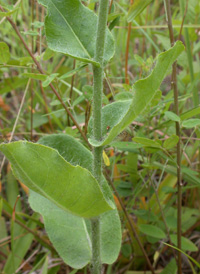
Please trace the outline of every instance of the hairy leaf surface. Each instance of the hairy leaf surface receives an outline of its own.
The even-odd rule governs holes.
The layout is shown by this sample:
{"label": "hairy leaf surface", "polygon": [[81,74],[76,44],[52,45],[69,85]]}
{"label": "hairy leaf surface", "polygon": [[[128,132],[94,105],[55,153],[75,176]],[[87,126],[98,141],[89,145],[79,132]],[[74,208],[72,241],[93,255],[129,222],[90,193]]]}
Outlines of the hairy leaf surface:
{"label": "hairy leaf surface", "polygon": [[32,190],[47,198],[63,209],[81,217],[90,218],[98,215],[106,211],[113,209],[114,205],[110,199],[103,194],[96,180],[88,170],[79,166],[74,166],[69,163],[55,150],[49,147],[43,145],[30,143],[30,142],[19,141],[8,144],[4,144],[0,145],[0,149],[11,162],[14,173],[17,178]]}
{"label": "hairy leaf surface", "polygon": [[[39,3],[47,7],[48,11],[48,14],[45,19],[45,28],[47,40],[48,45],[51,50],[63,53],[73,57],[82,61],[93,63],[99,65],[93,60],[94,56],[96,39],[97,21],[97,17],[95,13],[86,7],[78,0],[39,0]],[[114,54],[114,41],[111,33],[107,28],[106,39],[105,51],[104,58],[104,63],[108,62]]]}
{"label": "hairy leaf surface", "polygon": [[91,259],[91,244],[89,236],[86,227],[84,219],[65,211],[57,206],[49,200],[38,194],[32,191],[30,192],[29,203],[33,210],[41,214],[43,217],[44,222],[46,231],[51,241],[59,254],[67,264],[74,268],[78,269],[83,267],[89,263]]}
{"label": "hairy leaf surface", "polygon": [[[73,256],[76,257],[76,252],[82,252],[86,252],[87,256],[84,260],[85,265],[87,264],[90,257],[86,251],[86,246],[91,251],[90,239],[88,239],[88,233],[90,238],[91,230],[90,225],[87,221],[82,218],[77,219],[76,222],[77,228],[79,231],[78,237],[79,237],[81,232],[81,237],[85,238],[83,245],[83,250],[79,245],[79,249],[76,251],[75,246],[73,247],[71,255],[67,254],[67,249],[64,249],[64,247],[59,247],[55,240],[54,235],[55,230],[60,234],[56,237],[59,237],[63,239],[62,245],[67,247],[69,244],[67,238],[62,238],[63,233],[67,233],[69,227],[65,226],[59,226],[59,222],[54,223],[54,231],[52,228],[48,228],[48,226],[52,226],[52,224],[45,220],[49,217],[44,217],[49,214],[53,214],[53,211],[50,212],[52,213],[41,211],[40,206],[36,205],[36,199],[32,198],[32,192],[30,197],[31,207],[35,210],[39,212],[43,215],[46,229],[52,242],[66,263],[75,268],[77,267],[73,262]],[[100,222],[101,244],[101,262],[108,264],[112,264],[117,258],[120,250],[121,244],[121,225],[117,209],[115,209],[106,212],[100,215]],[[38,142],[42,144],[53,148],[57,150],[64,157],[67,162],[69,162],[73,165],[79,165],[92,171],[92,153],[81,144],[77,140],[70,136],[62,134],[54,134],[52,135],[43,137]],[[103,177],[102,186],[104,195],[108,197],[113,200],[111,191],[104,178]],[[82,228],[82,223],[87,224],[88,231],[86,230],[84,235]],[[68,218],[70,221],[70,214],[67,213]],[[72,216],[72,217],[74,221],[74,216]],[[76,235],[74,235],[74,236],[76,240]],[[56,207],[54,204],[54,208]]]}
{"label": "hairy leaf surface", "polygon": [[157,63],[151,74],[147,78],[137,81],[133,86],[133,99],[124,101],[118,101],[104,107],[102,111],[102,131],[103,137],[101,141],[97,141],[93,139],[92,132],[92,126],[93,122],[91,117],[89,127],[90,138],[89,140],[92,145],[97,147],[107,145],[121,132],[139,115],[144,111],[154,97],[156,92],[159,88],[169,69],[180,54],[184,49],[183,45],[179,40],[171,49],[158,55]]}

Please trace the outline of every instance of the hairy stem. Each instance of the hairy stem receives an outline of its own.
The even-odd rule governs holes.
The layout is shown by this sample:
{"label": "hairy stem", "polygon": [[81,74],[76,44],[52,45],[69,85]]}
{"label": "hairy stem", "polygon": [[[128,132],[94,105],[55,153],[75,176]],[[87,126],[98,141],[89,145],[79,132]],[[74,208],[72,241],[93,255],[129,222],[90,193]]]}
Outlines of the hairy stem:
{"label": "hairy stem", "polygon": [[[93,131],[94,139],[98,141],[102,139],[102,125],[101,127],[102,120],[101,115],[102,117],[102,104],[103,82],[103,64],[105,45],[106,32],[107,20],[109,5],[109,0],[100,0],[100,5],[99,10],[97,31],[96,44],[95,55],[94,60],[100,64],[100,68],[93,65],[93,75],[94,79],[93,88]],[[100,218],[96,218],[91,221],[92,229],[92,255],[91,270],[92,274],[100,274],[101,272],[100,242]],[[102,147],[93,148],[93,174],[97,180],[101,186],[102,170]]]}
{"label": "hairy stem", "polygon": [[[177,145],[177,152],[176,150],[177,156],[177,184],[178,188],[177,203],[178,210],[177,211],[177,239],[178,247],[181,251],[181,222],[182,202],[182,193],[181,172],[181,146],[180,142],[181,138],[180,130],[180,126],[179,122],[176,122],[176,134],[179,138],[179,141]],[[172,75],[171,84],[174,91],[174,108],[175,114],[179,116],[178,98],[177,77],[177,62],[175,62],[172,67]],[[174,38],[172,22],[170,4],[170,0],[165,0],[165,4],[167,19],[168,26],[171,44],[173,46],[175,41]],[[181,252],[179,250],[178,253],[178,274],[182,274],[181,264],[182,264]]]}

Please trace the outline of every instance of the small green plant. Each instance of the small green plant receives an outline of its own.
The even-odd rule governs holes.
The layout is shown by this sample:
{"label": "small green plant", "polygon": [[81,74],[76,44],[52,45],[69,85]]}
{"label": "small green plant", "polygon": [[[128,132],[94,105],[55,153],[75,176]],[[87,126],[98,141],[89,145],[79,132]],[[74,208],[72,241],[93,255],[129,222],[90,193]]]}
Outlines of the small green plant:
{"label": "small green plant", "polygon": [[103,83],[105,66],[114,55],[115,47],[114,39],[107,27],[108,6],[109,0],[100,0],[98,16],[86,7],[78,0],[51,0],[40,0],[39,3],[47,7],[48,14],[45,20],[45,27],[48,46],[51,50],[65,54],[74,58],[90,64],[93,69],[93,113],[88,125],[89,143],[92,148],[92,152],[71,136],[62,134],[52,135],[41,138],[37,144],[23,141],[0,145],[0,149],[11,162],[14,175],[30,189],[29,202],[32,208],[43,216],[45,227],[50,239],[58,253],[69,266],[79,269],[91,263],[91,274],[101,274],[102,263],[111,264],[117,259],[121,244],[121,225],[117,210],[108,184],[102,173],[102,155],[104,147],[108,145],[137,117],[144,111],[151,102],[170,68],[185,47],[179,41],[169,50],[160,54],[157,58],[155,67],[148,77],[135,83],[132,88],[131,99],[111,103],[102,108]]}

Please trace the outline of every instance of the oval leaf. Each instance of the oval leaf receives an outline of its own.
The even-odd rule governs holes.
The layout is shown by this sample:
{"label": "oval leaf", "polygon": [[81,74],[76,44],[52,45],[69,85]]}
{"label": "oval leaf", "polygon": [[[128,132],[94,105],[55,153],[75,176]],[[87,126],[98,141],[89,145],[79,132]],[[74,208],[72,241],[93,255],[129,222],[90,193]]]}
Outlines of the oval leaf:
{"label": "oval leaf", "polygon": [[191,119],[183,121],[182,126],[183,127],[188,128],[192,128],[200,125],[200,119]]}
{"label": "oval leaf", "polygon": [[[48,14],[45,19],[45,28],[47,40],[48,45],[51,50],[63,53],[79,60],[92,63],[99,65],[99,63],[97,63],[93,60],[94,56],[96,41],[97,17],[94,12],[87,8],[78,0],[39,0],[39,3],[47,7],[48,11]],[[108,29],[107,30],[106,41],[104,59],[105,63],[109,61],[114,54],[114,41],[112,35]]]}
{"label": "oval leaf", "polygon": [[0,149],[11,162],[15,176],[29,188],[50,200],[63,209],[69,211],[74,214],[82,217],[91,218],[114,208],[114,206],[111,200],[105,198],[96,180],[89,171],[79,166],[73,166],[64,159],[56,150],[39,144],[35,144],[28,142],[21,141],[0,145]]}
{"label": "oval leaf", "polygon": [[102,110],[102,132],[103,136],[102,141],[97,141],[92,138],[92,127],[93,121],[91,117],[88,129],[90,134],[90,143],[94,146],[102,146],[107,145],[121,132],[139,115],[142,113],[151,102],[155,95],[168,71],[168,70],[180,54],[184,49],[182,42],[178,41],[172,48],[167,51],[160,54],[157,59],[157,63],[154,69],[150,75],[146,78],[138,81],[134,84],[133,89],[134,92],[132,100],[121,101],[115,102],[109,105],[105,106]]}
{"label": "oval leaf", "polygon": [[77,268],[78,269],[83,267],[89,263],[91,259],[91,244],[86,227],[84,219],[65,211],[58,207],[53,203],[49,200],[38,194],[30,190],[30,194],[29,201],[30,205],[33,210],[39,213],[43,216],[44,223],[46,231],[52,243],[56,249],[58,253],[65,262],[67,264],[73,268]]}
{"label": "oval leaf", "polygon": [[[106,212],[100,215],[100,220],[101,242],[101,259],[102,263],[111,264],[117,259],[120,250],[121,244],[121,224],[117,209],[115,209]],[[83,167],[89,169],[87,170],[92,171],[92,164],[93,158],[92,153],[81,144],[77,140],[72,137],[65,134],[55,134],[47,136],[40,139],[39,143],[56,149],[65,159],[73,165],[77,165],[78,164]],[[109,198],[113,200],[111,191],[105,180],[103,180],[102,184],[104,195],[109,196]],[[32,204],[37,202],[32,200]],[[86,233],[84,237],[88,237]]]}
{"label": "oval leaf", "polygon": [[171,263],[168,263],[164,270],[159,274],[176,274],[177,272],[177,266],[176,261],[174,258],[169,262]]}
{"label": "oval leaf", "polygon": [[166,111],[165,113],[165,117],[172,121],[180,122],[180,117],[174,113],[170,111]]}
{"label": "oval leaf", "polygon": [[146,138],[140,137],[136,137],[132,139],[133,141],[147,147],[150,147],[161,148],[161,145],[157,142],[153,140]]}
{"label": "oval leaf", "polygon": [[143,233],[149,236],[160,239],[166,238],[166,234],[162,231],[164,230],[162,230],[156,226],[146,224],[142,224],[139,226],[139,230]]}
{"label": "oval leaf", "polygon": [[[184,252],[185,251],[197,252],[198,250],[197,246],[191,241],[188,239],[182,236],[181,239],[181,248]],[[173,244],[177,246],[177,235],[171,234],[173,235],[170,235],[171,240]]]}
{"label": "oval leaf", "polygon": [[176,146],[179,140],[179,137],[177,135],[173,135],[171,136],[164,141],[163,147],[166,149],[170,149]]}
{"label": "oval leaf", "polygon": [[181,120],[183,121],[199,114],[200,114],[200,107],[196,107],[192,109],[190,109],[190,110],[185,112],[180,115]]}

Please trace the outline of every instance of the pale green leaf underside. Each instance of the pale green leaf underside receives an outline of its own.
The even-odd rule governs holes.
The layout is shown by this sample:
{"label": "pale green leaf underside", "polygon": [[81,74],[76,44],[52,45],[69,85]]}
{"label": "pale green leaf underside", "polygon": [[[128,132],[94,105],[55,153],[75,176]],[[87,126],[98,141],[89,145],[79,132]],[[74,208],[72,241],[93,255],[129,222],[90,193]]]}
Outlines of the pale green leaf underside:
{"label": "pale green leaf underside", "polygon": [[[51,50],[63,53],[73,57],[82,61],[93,63],[99,65],[93,60],[94,56],[96,39],[97,21],[97,17],[95,13],[87,8],[78,0],[39,0],[39,3],[47,7],[48,11],[48,14],[45,19],[45,28],[47,40],[48,45]],[[104,62],[107,63],[111,59],[114,54],[114,41],[111,33],[107,30],[106,41],[104,58]]]}
{"label": "pale green leaf underside", "polygon": [[106,200],[104,195],[99,186],[96,180],[87,169],[85,169],[79,166],[73,166],[64,159],[56,150],[39,144],[30,143],[30,142],[19,141],[8,144],[4,144],[0,145],[0,149],[11,162],[15,176],[27,186],[34,191],[52,201],[59,207],[81,217],[90,218],[96,216],[114,208],[114,205],[112,201],[108,199]]}
{"label": "pale green leaf underside", "polygon": [[[101,262],[108,264],[112,264],[117,258],[120,250],[121,244],[121,225],[117,210],[118,209],[114,209],[106,212],[100,215],[101,244]],[[79,165],[86,168],[90,171],[92,170],[92,153],[81,144],[77,140],[70,136],[62,134],[54,135],[46,136],[39,140],[39,144],[40,143],[58,150],[65,160],[73,165]],[[75,268],[80,268],[73,261],[73,257],[76,257],[76,252],[80,253],[85,252],[85,256],[83,262],[79,265],[86,265],[90,261],[91,257],[91,248],[90,241],[88,238],[88,234],[87,230],[83,231],[83,222],[85,228],[85,223],[84,218],[76,217],[77,227],[80,233],[76,236],[74,233],[74,237],[79,243],[78,237],[80,236],[82,239],[82,249],[80,245],[77,251],[74,245],[70,254],[68,254],[67,250],[59,246],[55,240],[55,236],[53,230],[47,226],[52,225],[47,221],[45,221],[48,217],[44,217],[51,213],[47,212],[44,214],[41,210],[37,200],[30,197],[31,207],[42,214],[44,218],[45,225],[48,234],[52,242],[56,248],[61,257],[65,260],[66,263]],[[112,199],[112,193],[105,180],[103,178],[102,186],[103,192],[106,197]],[[56,236],[62,238],[62,234],[68,231],[68,226],[62,226],[56,230],[56,226],[60,225],[57,223],[54,224],[56,232],[58,230],[59,234],[60,235]],[[67,238],[63,239],[63,243],[66,247],[70,245]],[[71,214],[67,213],[68,218],[72,217],[74,221],[75,217]],[[68,233],[72,233],[71,229]]]}
{"label": "pale green leaf underside", "polygon": [[86,227],[84,219],[80,217],[76,216],[65,211],[58,207],[47,199],[40,195],[30,190],[30,194],[29,201],[30,205],[33,210],[41,214],[43,217],[45,228],[49,238],[60,256],[69,266],[79,269],[83,267],[89,263],[91,259],[91,245],[89,236]]}
{"label": "pale green leaf underside", "polygon": [[[92,126],[93,122],[90,118],[89,128],[90,138],[89,140],[92,145],[97,147],[107,145],[121,132],[139,115],[143,112],[150,103],[161,84],[169,69],[183,50],[185,49],[183,45],[179,40],[171,49],[158,55],[157,62],[155,67],[152,72],[147,78],[137,81],[133,86],[133,100],[119,101],[106,106],[102,110],[102,134],[103,136],[102,141],[97,141],[92,138]],[[106,129],[109,127],[109,130]]]}

